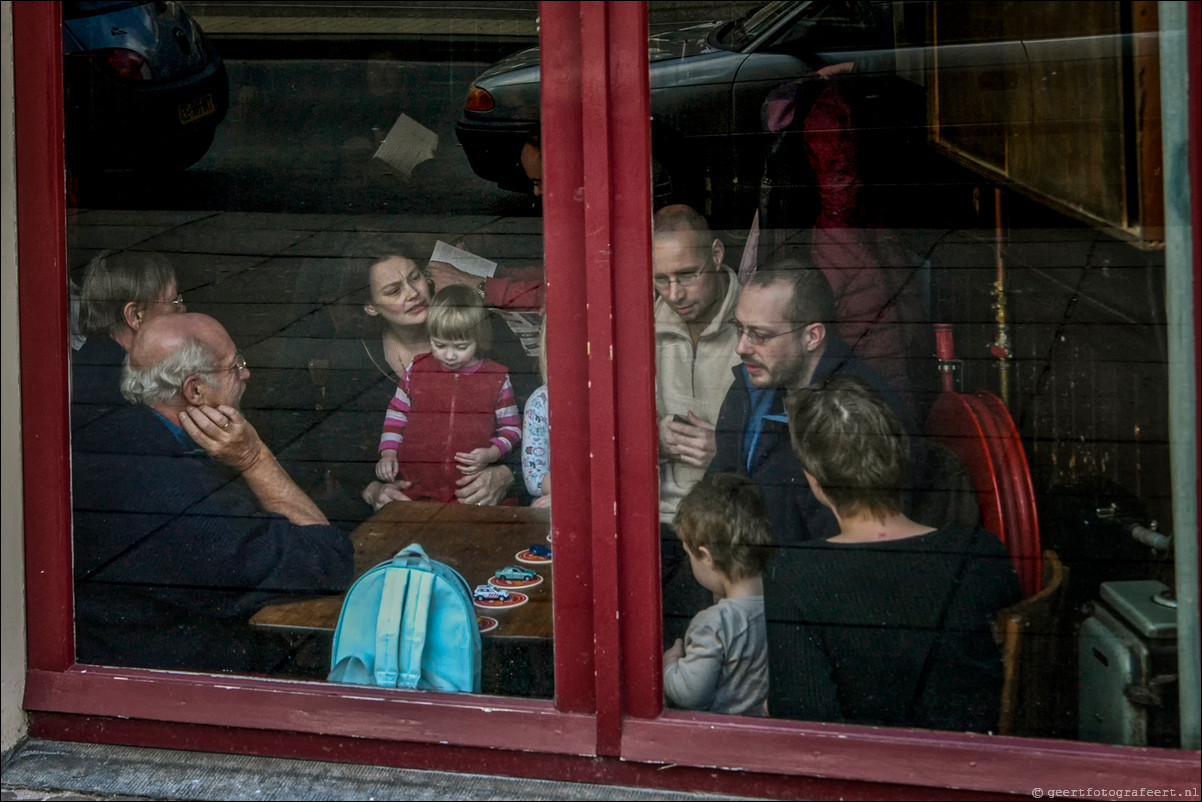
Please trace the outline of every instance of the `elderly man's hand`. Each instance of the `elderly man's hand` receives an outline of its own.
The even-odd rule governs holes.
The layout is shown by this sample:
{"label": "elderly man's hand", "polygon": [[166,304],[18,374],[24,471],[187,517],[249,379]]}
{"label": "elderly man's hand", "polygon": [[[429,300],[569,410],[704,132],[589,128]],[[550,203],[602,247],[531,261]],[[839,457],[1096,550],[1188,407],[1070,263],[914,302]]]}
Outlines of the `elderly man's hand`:
{"label": "elderly man's hand", "polygon": [[513,472],[506,465],[492,465],[473,475],[465,476],[457,481],[456,497],[460,503],[471,505],[496,505],[503,499],[514,482]]}
{"label": "elderly man's hand", "polygon": [[248,470],[270,453],[252,425],[235,408],[223,404],[215,408],[207,405],[191,407],[180,413],[180,425],[196,444],[217,461],[244,472]]}
{"label": "elderly man's hand", "polygon": [[480,282],[480,277],[471,274],[460,270],[448,263],[437,261],[430,261],[426,267],[426,274],[433,283],[436,291],[452,285],[463,285],[475,287]]}

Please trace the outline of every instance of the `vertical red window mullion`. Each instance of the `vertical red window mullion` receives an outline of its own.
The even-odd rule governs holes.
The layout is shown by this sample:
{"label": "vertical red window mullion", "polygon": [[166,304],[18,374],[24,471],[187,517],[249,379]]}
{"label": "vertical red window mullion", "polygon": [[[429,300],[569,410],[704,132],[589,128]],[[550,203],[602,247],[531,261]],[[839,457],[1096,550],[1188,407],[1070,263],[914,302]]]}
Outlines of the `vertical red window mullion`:
{"label": "vertical red window mullion", "polygon": [[552,531],[556,562],[554,636],[556,707],[563,712],[586,713],[595,710],[592,565],[590,508],[589,413],[587,339],[583,197],[577,192],[583,185],[583,154],[580,25],[579,2],[540,3],[541,91],[541,134],[544,175],[543,194],[549,385],[553,495]]}
{"label": "vertical red window mullion", "polygon": [[20,122],[15,131],[20,328],[20,373],[22,405],[23,483],[28,668],[32,670],[63,671],[74,662],[68,393],[65,201],[61,33],[61,6],[57,3],[13,3],[14,115]]}
{"label": "vertical red window mullion", "polygon": [[608,27],[611,3],[592,0],[580,4],[581,51],[582,118],[584,193],[586,321],[588,333],[589,429],[594,610],[593,614],[598,751],[602,755],[620,754],[621,710],[620,644],[618,547],[617,406],[614,354],[614,245],[612,175],[614,154],[611,139],[611,90],[608,66],[610,62]]}
{"label": "vertical red window mullion", "polygon": [[613,243],[616,389],[617,407],[619,551],[618,562],[621,593],[622,692],[626,714],[652,718],[662,710],[662,676],[659,657],[662,649],[659,556],[657,432],[653,379],[655,374],[651,271],[651,171],[648,21],[646,2],[611,2],[609,23],[611,148],[614,157],[612,186],[614,239]]}

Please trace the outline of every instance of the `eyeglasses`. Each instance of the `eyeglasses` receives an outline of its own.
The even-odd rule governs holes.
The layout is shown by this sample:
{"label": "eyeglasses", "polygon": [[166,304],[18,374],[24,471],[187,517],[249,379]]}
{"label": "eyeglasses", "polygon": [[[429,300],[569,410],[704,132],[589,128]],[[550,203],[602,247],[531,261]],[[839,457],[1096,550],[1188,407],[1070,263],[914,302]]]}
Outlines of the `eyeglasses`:
{"label": "eyeglasses", "polygon": [[711,263],[708,259],[706,263],[696,271],[669,276],[656,275],[653,278],[654,287],[661,292],[665,292],[669,290],[673,282],[677,284],[682,288],[688,288],[692,286],[707,272]]}
{"label": "eyeglasses", "polygon": [[222,373],[230,371],[240,374],[242,371],[247,369],[247,361],[241,353],[237,353],[233,365],[223,368],[216,369],[211,371],[201,371],[204,373]]}
{"label": "eyeglasses", "polygon": [[775,333],[767,334],[751,329],[745,327],[735,319],[731,319],[726,322],[735,332],[738,339],[746,338],[749,343],[756,346],[762,345],[771,340],[787,334],[802,330],[814,324],[812,323],[807,323],[792,329]]}
{"label": "eyeglasses", "polygon": [[184,304],[184,298],[182,294],[177,294],[173,300],[157,301],[157,303],[171,304],[178,309],[182,308]]}

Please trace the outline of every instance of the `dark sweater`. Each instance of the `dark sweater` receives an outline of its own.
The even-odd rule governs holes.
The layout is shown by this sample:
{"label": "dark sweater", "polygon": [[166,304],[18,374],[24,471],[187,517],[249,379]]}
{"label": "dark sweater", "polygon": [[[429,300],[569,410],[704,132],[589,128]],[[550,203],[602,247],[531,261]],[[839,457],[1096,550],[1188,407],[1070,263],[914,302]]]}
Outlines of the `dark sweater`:
{"label": "dark sweater", "polygon": [[246,672],[271,672],[280,668],[288,657],[288,644],[275,635],[250,628],[249,618],[265,603],[302,594],[342,592],[353,578],[353,552],[348,536],[332,525],[295,525],[281,515],[264,512],[251,491],[189,441],[183,443],[154,412],[144,407],[125,405],[78,433],[73,446],[74,561],[76,588],[77,655],[80,662],[113,665]]}
{"label": "dark sweater", "polygon": [[82,347],[72,354],[71,412],[73,429],[78,429],[126,405],[120,389],[126,351],[120,344],[106,337],[93,335],[89,337]]}
{"label": "dark sweater", "polygon": [[997,725],[1002,675],[1001,651],[992,638],[991,625],[998,611],[1020,599],[1017,577],[1007,550],[997,537],[979,528],[949,528],[902,540],[851,544],[815,541],[780,550],[764,581],[770,657],[769,713],[777,717],[965,731],[990,731]]}

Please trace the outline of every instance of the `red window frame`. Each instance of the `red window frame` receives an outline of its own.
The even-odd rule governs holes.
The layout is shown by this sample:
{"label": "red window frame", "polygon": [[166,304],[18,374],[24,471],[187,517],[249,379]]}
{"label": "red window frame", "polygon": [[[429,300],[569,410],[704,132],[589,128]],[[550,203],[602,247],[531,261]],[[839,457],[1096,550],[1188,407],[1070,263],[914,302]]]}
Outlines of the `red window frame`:
{"label": "red window frame", "polygon": [[[13,4],[23,414],[28,668],[25,703],[36,736],[444,768],[654,785],[684,785],[745,794],[904,797],[924,787],[931,798],[1063,788],[1197,787],[1199,752],[732,718],[663,711],[660,659],[654,402],[645,379],[653,370],[650,274],[650,151],[645,2],[553,2],[541,4],[544,146],[547,289],[555,455],[556,487],[557,594],[555,702],[449,696],[353,693],[326,685],[78,666],[73,659],[69,429],[67,414],[65,205],[63,181],[60,12],[58,4]],[[1190,64],[1197,65],[1199,11],[1190,7]],[[1197,139],[1198,90],[1191,86],[1191,137]],[[493,750],[497,730],[510,736],[506,751]],[[1197,199],[1198,173],[1195,153],[1190,182]]]}

